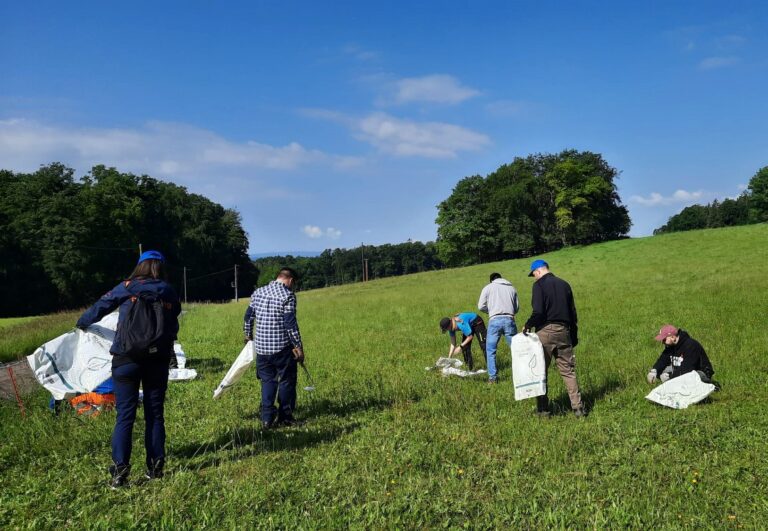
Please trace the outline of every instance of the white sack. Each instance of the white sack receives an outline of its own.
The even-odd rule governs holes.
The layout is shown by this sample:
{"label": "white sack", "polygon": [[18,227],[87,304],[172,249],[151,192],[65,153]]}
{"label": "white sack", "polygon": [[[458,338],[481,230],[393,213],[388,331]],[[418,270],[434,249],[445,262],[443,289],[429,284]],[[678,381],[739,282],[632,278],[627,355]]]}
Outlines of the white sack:
{"label": "white sack", "polygon": [[112,357],[109,350],[113,341],[119,315],[115,312],[106,316],[100,321],[90,326],[86,332],[76,329],[47,342],[26,358],[38,382],[50,392],[56,400],[60,400],[73,397],[80,393],[91,392],[111,376],[111,365]]}
{"label": "white sack", "polygon": [[249,340],[240,353],[219,385],[214,392],[213,398],[217,399],[228,389],[236,384],[253,364],[255,360],[253,342]]}
{"label": "white sack", "polygon": [[699,402],[708,396],[716,389],[715,385],[703,382],[696,371],[692,371],[681,376],[671,379],[652,390],[645,398],[661,405],[675,409],[684,409],[691,405]]}
{"label": "white sack", "polygon": [[179,342],[174,342],[174,353],[176,357],[177,361],[177,365],[178,369],[184,369],[186,366],[186,356]]}
{"label": "white sack", "polygon": [[462,377],[468,377],[486,373],[486,369],[481,369],[474,371],[469,371],[459,368],[464,365],[462,361],[456,358],[439,357],[434,366],[425,368],[425,370],[429,370],[440,369],[442,376],[448,376],[452,375]]}
{"label": "white sack", "polygon": [[538,396],[545,395],[547,391],[547,382],[546,367],[543,347],[540,340],[536,334],[528,334],[520,333],[512,337],[510,349],[512,360],[513,383],[515,392],[515,400],[521,400]]}

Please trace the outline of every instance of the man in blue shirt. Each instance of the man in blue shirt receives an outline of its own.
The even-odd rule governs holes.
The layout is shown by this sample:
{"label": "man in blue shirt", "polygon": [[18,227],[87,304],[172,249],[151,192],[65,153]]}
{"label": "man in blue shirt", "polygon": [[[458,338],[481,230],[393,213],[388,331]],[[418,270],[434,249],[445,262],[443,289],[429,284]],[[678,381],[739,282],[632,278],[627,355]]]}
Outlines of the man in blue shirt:
{"label": "man in blue shirt", "polygon": [[[486,327],[482,318],[475,313],[469,312],[456,314],[453,318],[443,317],[440,322],[440,327],[443,333],[447,332],[449,333],[451,345],[449,349],[449,357],[462,352],[466,363],[470,371],[474,369],[473,356],[471,350],[471,343],[476,336],[479,342],[484,358],[486,350]],[[462,339],[460,344],[456,346],[456,332],[458,329],[462,334]]]}
{"label": "man in blue shirt", "polygon": [[[261,382],[261,419],[263,427],[267,429],[280,425],[289,426],[295,423],[293,415],[296,403],[297,363],[304,361],[304,355],[302,342],[296,317],[296,297],[293,291],[298,283],[298,274],[292,268],[282,268],[274,281],[254,291],[244,317],[244,332],[246,341],[253,339],[256,356],[257,375]],[[254,319],[256,323],[255,335],[253,330]],[[274,405],[277,396],[279,408]]]}

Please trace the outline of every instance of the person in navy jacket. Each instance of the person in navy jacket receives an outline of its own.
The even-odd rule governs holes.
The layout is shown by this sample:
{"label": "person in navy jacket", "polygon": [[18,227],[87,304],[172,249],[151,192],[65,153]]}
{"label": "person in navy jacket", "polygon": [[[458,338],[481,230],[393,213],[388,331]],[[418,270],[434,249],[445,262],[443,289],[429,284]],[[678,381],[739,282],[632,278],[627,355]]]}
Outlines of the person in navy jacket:
{"label": "person in navy jacket", "polygon": [[[159,251],[147,251],[142,253],[135,268],[128,279],[114,287],[83,313],[75,326],[83,330],[102,319],[106,315],[119,308],[119,316],[115,339],[110,349],[112,356],[112,374],[116,399],[117,417],[112,439],[111,487],[118,488],[126,485],[130,470],[132,434],[139,398],[139,385],[143,390],[144,396],[143,400],[145,419],[146,477],[150,479],[162,478],[165,461],[165,445],[164,404],[169,372],[169,361],[174,354],[173,347],[179,328],[178,319],[181,309],[179,298],[174,290],[165,280],[165,259]],[[128,312],[140,293],[147,293],[162,301],[164,332],[161,338],[152,348],[152,352],[131,357],[122,352],[121,327]]]}

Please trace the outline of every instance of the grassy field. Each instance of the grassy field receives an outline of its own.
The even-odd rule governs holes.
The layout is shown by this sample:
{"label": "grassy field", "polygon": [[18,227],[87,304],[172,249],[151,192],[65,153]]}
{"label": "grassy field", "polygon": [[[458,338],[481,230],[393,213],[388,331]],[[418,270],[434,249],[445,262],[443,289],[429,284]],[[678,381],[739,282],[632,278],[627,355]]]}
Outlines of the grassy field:
{"label": "grassy field", "polygon": [[[44,391],[28,399],[28,418],[22,419],[13,403],[0,404],[0,528],[78,527],[213,528],[456,528],[764,528],[768,517],[767,403],[768,335],[764,314],[768,305],[768,225],[690,232],[569,249],[545,256],[554,272],[572,283],[581,320],[577,370],[590,415],[581,421],[566,412],[568,401],[559,375],[550,370],[551,396],[561,413],[546,421],[533,416],[534,401],[514,401],[508,349],[504,343],[499,354],[501,385],[489,386],[482,380],[445,379],[424,369],[447,350],[447,337],[438,333],[438,319],[453,312],[472,310],[490,272],[499,271],[520,290],[523,322],[530,313],[531,279],[526,277],[529,261],[511,261],[299,293],[299,319],[317,392],[299,391],[299,418],[307,421],[304,427],[261,432],[258,419],[259,384],[252,374],[218,402],[211,394],[241,347],[241,320],[246,304],[192,305],[183,319],[180,339],[200,379],[186,383],[171,383],[167,405],[169,473],[160,483],[139,480],[143,458],[143,422],[137,422],[134,451],[135,481],[129,489],[112,492],[105,486],[113,412],[94,419],[48,415]],[[652,335],[668,321],[684,328],[706,348],[723,388],[710,402],[677,412],[648,403],[645,375],[661,350]]]}

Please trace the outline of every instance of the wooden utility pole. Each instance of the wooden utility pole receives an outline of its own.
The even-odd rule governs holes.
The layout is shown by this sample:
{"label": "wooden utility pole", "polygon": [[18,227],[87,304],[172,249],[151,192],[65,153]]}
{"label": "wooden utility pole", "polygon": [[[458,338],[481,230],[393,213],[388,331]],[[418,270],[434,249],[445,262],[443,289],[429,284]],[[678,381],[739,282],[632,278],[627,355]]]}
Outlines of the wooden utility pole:
{"label": "wooden utility pole", "polygon": [[140,257],[143,252],[142,247],[142,243],[139,243],[139,255]]}

